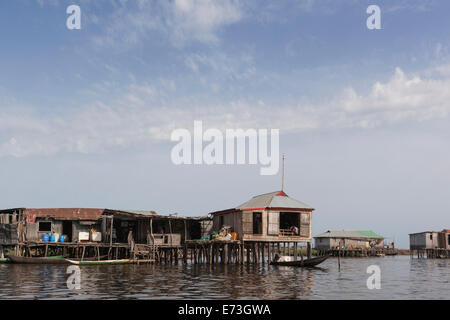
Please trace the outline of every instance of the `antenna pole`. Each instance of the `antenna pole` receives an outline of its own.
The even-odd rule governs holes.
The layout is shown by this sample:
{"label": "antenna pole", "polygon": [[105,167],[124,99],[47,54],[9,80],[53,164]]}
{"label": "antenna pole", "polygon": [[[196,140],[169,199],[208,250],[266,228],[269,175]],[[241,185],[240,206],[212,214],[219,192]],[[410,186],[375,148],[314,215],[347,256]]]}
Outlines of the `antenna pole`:
{"label": "antenna pole", "polygon": [[282,160],[282,186],[281,191],[284,191],[284,179],[285,163],[284,165],[285,161],[285,156],[283,153]]}

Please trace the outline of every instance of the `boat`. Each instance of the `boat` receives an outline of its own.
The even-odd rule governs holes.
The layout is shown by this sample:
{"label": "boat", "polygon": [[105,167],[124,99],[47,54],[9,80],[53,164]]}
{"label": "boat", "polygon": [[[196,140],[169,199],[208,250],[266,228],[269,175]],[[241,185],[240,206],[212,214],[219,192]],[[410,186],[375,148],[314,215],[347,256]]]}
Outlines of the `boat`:
{"label": "boat", "polygon": [[9,259],[7,258],[0,258],[0,264],[4,263],[8,263],[9,261]]}
{"label": "boat", "polygon": [[18,264],[69,264],[69,263],[65,257],[66,256],[60,256],[38,257],[24,257],[13,255],[9,255],[5,256],[10,260],[11,263]]}
{"label": "boat", "polygon": [[109,260],[92,260],[94,261],[85,260],[83,261],[66,259],[70,264],[79,265],[112,265],[129,264],[134,263],[134,261],[130,259]]}
{"label": "boat", "polygon": [[270,263],[271,265],[282,266],[304,267],[315,267],[329,258],[329,255],[324,255],[326,256],[322,256],[309,259],[306,259],[302,261],[286,261],[282,262],[272,261]]}

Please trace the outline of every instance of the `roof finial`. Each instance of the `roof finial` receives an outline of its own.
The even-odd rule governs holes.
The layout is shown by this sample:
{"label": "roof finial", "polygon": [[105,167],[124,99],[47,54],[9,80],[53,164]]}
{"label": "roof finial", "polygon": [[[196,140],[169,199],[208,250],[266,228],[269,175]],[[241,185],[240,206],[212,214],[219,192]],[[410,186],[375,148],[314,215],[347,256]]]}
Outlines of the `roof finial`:
{"label": "roof finial", "polygon": [[283,153],[282,158],[282,186],[281,191],[284,191],[284,179],[285,163],[285,156]]}

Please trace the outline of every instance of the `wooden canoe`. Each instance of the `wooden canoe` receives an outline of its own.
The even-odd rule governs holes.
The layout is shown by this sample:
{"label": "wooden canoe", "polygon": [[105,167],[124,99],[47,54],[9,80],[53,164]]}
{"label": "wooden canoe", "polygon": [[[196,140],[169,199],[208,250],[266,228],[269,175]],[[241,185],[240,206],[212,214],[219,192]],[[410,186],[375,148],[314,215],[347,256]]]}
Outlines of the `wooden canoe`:
{"label": "wooden canoe", "polygon": [[318,265],[328,259],[330,257],[327,255],[323,256],[317,257],[314,258],[297,261],[279,262],[274,261],[270,262],[271,265],[282,266],[304,267],[313,267]]}
{"label": "wooden canoe", "polygon": [[24,257],[13,255],[7,255],[11,263],[20,264],[69,264],[69,263],[63,256],[41,257]]}
{"label": "wooden canoe", "polygon": [[83,261],[73,260],[67,259],[67,260],[70,264],[79,265],[108,265],[127,264],[134,263],[134,261],[129,259],[113,260],[108,260],[86,261],[88,260]]}

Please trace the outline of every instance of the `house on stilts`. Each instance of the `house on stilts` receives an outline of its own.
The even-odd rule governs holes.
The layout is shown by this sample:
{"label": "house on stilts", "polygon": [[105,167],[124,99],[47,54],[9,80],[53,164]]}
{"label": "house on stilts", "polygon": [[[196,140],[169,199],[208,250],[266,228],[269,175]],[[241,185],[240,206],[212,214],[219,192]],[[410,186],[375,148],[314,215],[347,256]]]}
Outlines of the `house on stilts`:
{"label": "house on stilts", "polygon": [[314,208],[307,204],[290,197],[283,191],[276,191],[270,193],[259,195],[234,208],[211,212],[213,223],[212,230],[218,232],[225,230],[233,235],[229,249],[226,241],[222,244],[215,242],[221,257],[212,252],[216,249],[212,249],[209,257],[210,263],[216,258],[228,262],[246,263],[268,260],[272,260],[275,254],[293,255],[295,260],[302,258],[301,254],[300,245],[307,243],[307,255],[311,258],[312,224],[312,215]]}

